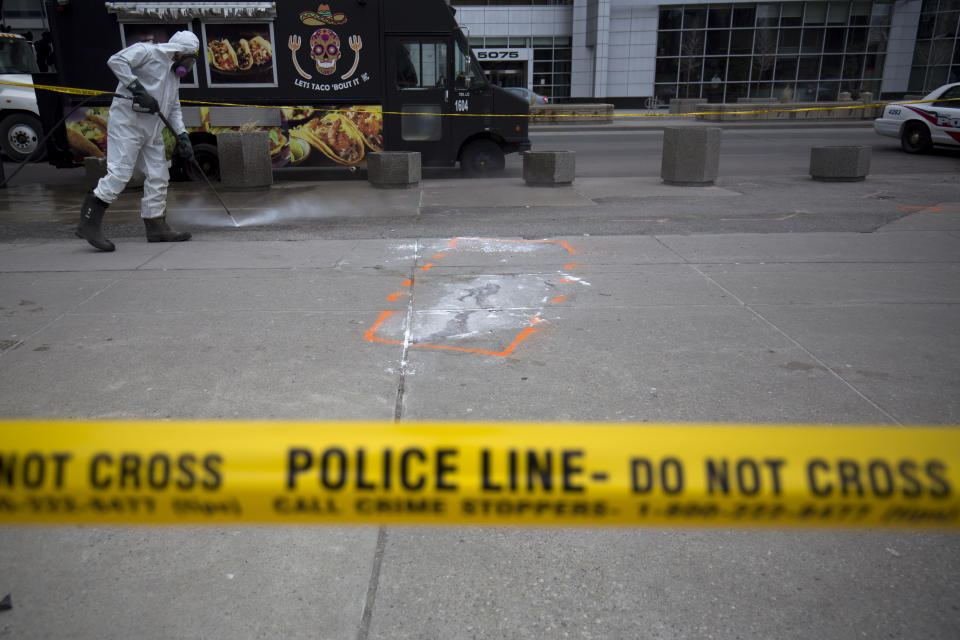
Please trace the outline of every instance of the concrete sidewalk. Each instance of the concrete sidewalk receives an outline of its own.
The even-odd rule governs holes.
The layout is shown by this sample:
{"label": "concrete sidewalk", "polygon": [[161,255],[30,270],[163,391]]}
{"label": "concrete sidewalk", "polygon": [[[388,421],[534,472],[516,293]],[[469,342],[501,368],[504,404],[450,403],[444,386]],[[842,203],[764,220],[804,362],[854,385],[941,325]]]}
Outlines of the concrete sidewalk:
{"label": "concrete sidewalk", "polygon": [[[362,338],[382,309],[413,310],[415,337],[461,313],[493,309],[499,313],[448,337],[457,344],[494,350],[535,312],[548,320],[543,337],[521,351],[551,374],[526,377],[528,391],[517,399],[496,377],[516,359],[470,358],[456,354],[417,354],[432,364],[404,386],[409,391],[437,382],[427,371],[441,364],[454,367],[441,378],[472,381],[421,397],[412,392],[403,398],[403,418],[668,420],[830,422],[956,423],[956,386],[954,326],[948,319],[960,293],[955,277],[960,251],[960,205],[944,203],[933,211],[907,216],[872,233],[740,234],[677,236],[559,237],[534,240],[453,238],[269,241],[201,238],[190,243],[150,244],[136,238],[121,241],[115,254],[96,253],[80,240],[33,241],[1,245],[4,382],[0,414],[9,416],[330,418],[392,419],[400,353]],[[838,323],[819,327],[828,343],[807,345],[798,318],[839,315]],[[484,302],[450,295],[488,285],[501,291]],[[732,386],[722,380],[733,353],[743,365]],[[387,300],[411,276],[417,280],[416,295]],[[666,378],[637,396],[637,378]],[[886,348],[915,347],[887,361]],[[577,400],[548,390],[559,381]],[[345,394],[329,393],[328,375]],[[504,398],[481,406],[479,397]],[[791,362],[805,363],[801,377]]]}
{"label": "concrete sidewalk", "polygon": [[[376,215],[417,218],[446,197],[492,197],[491,212],[533,207],[535,213],[623,206],[623,182],[584,181],[575,191],[522,189],[507,180],[464,185],[456,181],[405,191],[373,191],[360,181],[320,190],[309,184],[281,184],[269,194],[230,195],[243,215],[264,215],[258,226],[235,228],[201,186],[179,189],[173,197],[192,214],[197,240],[180,244],[147,244],[136,228],[135,193],[111,210],[111,226],[122,231],[115,254],[95,253],[80,239],[28,235],[0,247],[0,415],[36,417],[603,421],[717,421],[911,424],[960,422],[960,199],[941,198],[885,219],[865,232],[640,234],[465,238],[427,233],[410,238],[334,238],[314,233],[309,216],[336,206],[338,226]],[[11,592],[14,608],[0,613],[0,635],[21,638],[332,638],[953,638],[960,623],[960,540],[956,535],[830,531],[347,528],[127,529],[69,527],[0,529],[0,596]],[[35,187],[0,195],[0,218],[70,227],[76,215],[75,189]],[[728,185],[675,197],[646,194],[674,213],[690,211],[698,199],[726,210],[742,202]],[[271,237],[268,200],[301,201],[304,213]],[[837,208],[864,207],[863,190],[822,187]],[[502,350],[536,316],[538,329],[505,358],[480,352]],[[396,310],[373,337],[414,339],[410,349],[369,339],[379,316]],[[943,194],[919,178],[908,181],[913,193]],[[416,348],[418,344],[450,345],[473,351]]]}

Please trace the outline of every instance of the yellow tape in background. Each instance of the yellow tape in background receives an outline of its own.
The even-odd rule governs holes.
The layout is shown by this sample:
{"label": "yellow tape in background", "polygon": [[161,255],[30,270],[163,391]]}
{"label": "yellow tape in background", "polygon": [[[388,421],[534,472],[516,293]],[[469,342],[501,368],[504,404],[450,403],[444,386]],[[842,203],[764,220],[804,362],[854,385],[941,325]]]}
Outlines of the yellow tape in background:
{"label": "yellow tape in background", "polygon": [[[744,111],[700,112],[692,112],[680,114],[662,113],[628,113],[614,114],[614,118],[634,118],[659,117],[676,118],[717,115],[727,116],[734,115],[752,115],[776,113],[792,113],[820,111],[862,109],[886,106],[891,103],[835,105],[830,106],[753,110]],[[523,117],[574,118],[610,118],[610,114],[564,114],[550,113],[506,114],[472,113],[401,112],[381,111],[385,115],[464,117],[504,117],[508,118]],[[0,85],[16,86],[76,95],[109,95],[113,92],[48,85],[39,85],[0,80]],[[286,106],[249,104],[181,99],[182,104],[270,109],[293,108]],[[953,101],[960,102],[960,98],[939,98],[927,100],[897,101],[897,105],[921,104],[934,102]],[[319,112],[323,111],[334,112],[342,108],[335,106],[328,109],[314,108]]]}
{"label": "yellow tape in background", "polygon": [[10,81],[0,81],[0,85],[14,86],[26,88],[32,88],[36,90],[43,90],[74,95],[85,95],[89,96],[94,95],[108,94],[113,92],[66,87],[51,85],[40,85],[29,83],[22,83]]}
{"label": "yellow tape in background", "polygon": [[216,422],[72,422],[0,421],[0,523],[193,524],[270,523],[500,525],[623,525],[787,527],[890,527],[960,529],[960,429],[919,427],[704,425],[428,423],[423,424]]}

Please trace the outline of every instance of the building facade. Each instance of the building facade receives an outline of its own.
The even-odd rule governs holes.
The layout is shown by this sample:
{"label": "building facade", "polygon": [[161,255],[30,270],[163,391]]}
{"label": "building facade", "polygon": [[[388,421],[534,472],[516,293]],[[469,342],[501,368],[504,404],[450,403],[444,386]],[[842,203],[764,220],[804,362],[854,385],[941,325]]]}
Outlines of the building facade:
{"label": "building facade", "polygon": [[844,90],[855,97],[865,90],[885,98],[925,93],[945,83],[960,81],[960,0],[924,0],[729,2],[658,2],[650,0],[452,0],[459,20],[491,80],[505,86],[524,86],[557,100],[604,100],[626,107],[643,105],[651,96],[663,103],[676,96],[726,101],[754,97],[780,97],[787,93],[796,100],[834,100]]}
{"label": "building facade", "polygon": [[[960,0],[914,0],[834,1],[785,0],[778,2],[667,2],[652,0],[448,0],[457,10],[457,20],[469,32],[469,40],[491,80],[504,86],[524,86],[557,100],[603,100],[626,106],[640,106],[653,96],[662,104],[675,96],[729,101],[752,97],[781,97],[786,91],[797,100],[831,100],[844,90],[855,97],[863,90],[885,98],[923,94],[946,83],[960,81]],[[36,36],[45,26],[41,0],[0,0],[0,16],[11,30]]]}

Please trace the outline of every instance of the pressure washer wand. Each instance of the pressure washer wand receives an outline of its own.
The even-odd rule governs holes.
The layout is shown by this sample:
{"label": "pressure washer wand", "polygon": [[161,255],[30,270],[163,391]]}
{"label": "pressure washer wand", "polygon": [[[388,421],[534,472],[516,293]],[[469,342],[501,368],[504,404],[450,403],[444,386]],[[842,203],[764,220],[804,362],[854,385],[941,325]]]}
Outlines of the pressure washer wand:
{"label": "pressure washer wand", "polygon": [[[232,214],[220,195],[217,191],[199,163],[193,155],[191,159],[195,167],[206,182],[229,217],[233,218]],[[165,125],[175,137],[176,133],[167,118],[162,112],[158,110],[157,114]],[[234,218],[234,224],[236,225],[236,221]]]}

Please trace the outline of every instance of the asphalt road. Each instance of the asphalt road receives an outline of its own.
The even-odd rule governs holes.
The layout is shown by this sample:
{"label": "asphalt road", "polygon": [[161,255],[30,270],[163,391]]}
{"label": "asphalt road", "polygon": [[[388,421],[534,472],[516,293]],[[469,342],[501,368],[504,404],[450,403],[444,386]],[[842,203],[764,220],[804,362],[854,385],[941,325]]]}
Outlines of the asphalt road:
{"label": "asphalt road", "polygon": [[[938,148],[928,155],[909,155],[902,151],[897,140],[876,135],[869,125],[856,124],[848,126],[830,126],[725,128],[722,133],[720,176],[773,176],[808,175],[810,147],[830,145],[864,145],[873,147],[871,174],[884,175],[960,172],[960,149]],[[576,152],[578,177],[659,177],[663,132],[657,129],[623,130],[612,126],[610,130],[533,130],[530,135],[534,150],[570,149]],[[44,163],[33,163],[11,180],[11,186],[35,183],[50,184],[81,184],[84,179],[84,169],[56,169]],[[506,176],[519,177],[523,168],[520,154],[507,155]],[[456,169],[429,169],[424,169],[424,177],[436,179],[459,178]],[[276,174],[279,180],[299,179],[306,174],[284,170]],[[10,176],[18,167],[12,162],[4,162],[5,175]],[[343,174],[344,178],[360,176]]]}

